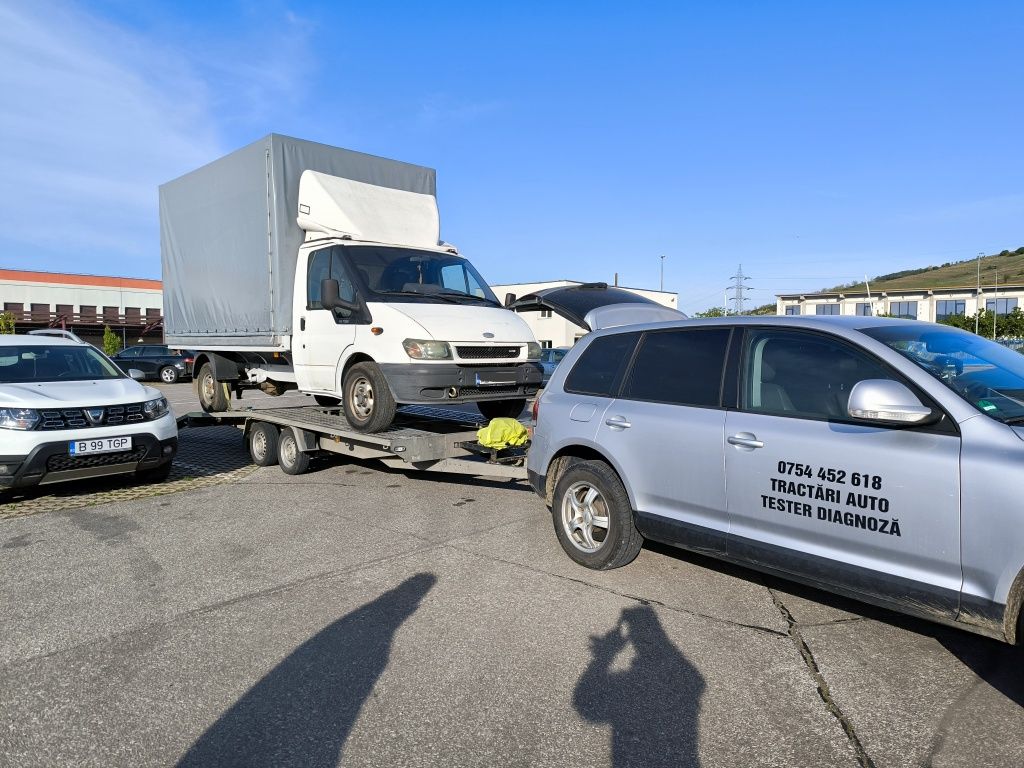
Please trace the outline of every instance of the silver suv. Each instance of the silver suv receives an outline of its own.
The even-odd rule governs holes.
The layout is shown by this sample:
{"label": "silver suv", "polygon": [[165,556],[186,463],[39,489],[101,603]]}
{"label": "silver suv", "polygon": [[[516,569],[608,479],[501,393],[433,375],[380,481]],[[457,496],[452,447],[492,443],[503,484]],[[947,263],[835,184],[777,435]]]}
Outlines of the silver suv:
{"label": "silver suv", "polygon": [[556,535],[567,555],[588,568],[607,569],[624,565],[636,557],[645,538],[691,549],[905,612],[1015,643],[1022,633],[1019,619],[1024,592],[1024,513],[1020,504],[1024,464],[1024,356],[973,334],[930,323],[865,317],[797,318],[750,317],[623,326],[588,334],[571,350],[537,400],[535,435],[527,460],[531,484],[551,509]]}

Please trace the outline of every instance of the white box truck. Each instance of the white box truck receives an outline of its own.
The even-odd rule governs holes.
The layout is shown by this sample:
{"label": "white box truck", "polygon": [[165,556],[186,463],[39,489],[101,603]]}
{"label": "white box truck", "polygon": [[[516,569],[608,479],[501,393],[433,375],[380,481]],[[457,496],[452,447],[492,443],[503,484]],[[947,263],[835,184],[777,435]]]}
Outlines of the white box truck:
{"label": "white box truck", "polygon": [[475,402],[484,417],[516,416],[541,384],[540,348],[525,321],[501,305],[474,266],[441,239],[433,169],[273,134],[159,187],[165,338],[170,346],[195,350],[194,377],[204,411],[229,411],[231,396],[253,387],[272,395],[295,389],[313,395],[321,405],[341,405],[350,424],[360,432],[377,432],[391,425],[397,405]]}

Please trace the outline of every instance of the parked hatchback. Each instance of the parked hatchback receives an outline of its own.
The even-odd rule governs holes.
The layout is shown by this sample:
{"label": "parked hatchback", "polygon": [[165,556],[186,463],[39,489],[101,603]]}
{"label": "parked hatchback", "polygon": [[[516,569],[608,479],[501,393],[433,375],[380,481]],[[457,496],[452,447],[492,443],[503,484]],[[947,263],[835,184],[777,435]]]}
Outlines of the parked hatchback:
{"label": "parked hatchback", "polygon": [[187,350],[175,350],[163,345],[139,345],[125,348],[112,357],[123,369],[131,368],[141,371],[147,379],[154,379],[166,384],[174,383],[180,378],[191,377],[194,353]]}
{"label": "parked hatchback", "polygon": [[624,326],[588,334],[569,353],[536,403],[536,427],[527,462],[531,484],[551,509],[556,536],[567,555],[588,568],[605,569],[625,565],[637,555],[645,538],[691,549],[881,605],[1012,642],[1021,637],[1020,607],[1024,596],[1024,529],[1020,498],[1024,463],[1024,356],[973,334],[925,322],[863,317],[819,318],[769,318],[751,317]]}
{"label": "parked hatchback", "polygon": [[144,386],[126,375],[97,349],[68,335],[70,339],[41,335],[0,335],[0,490],[115,474],[132,474],[146,482],[166,479],[177,448],[177,426],[166,399],[157,390]]}

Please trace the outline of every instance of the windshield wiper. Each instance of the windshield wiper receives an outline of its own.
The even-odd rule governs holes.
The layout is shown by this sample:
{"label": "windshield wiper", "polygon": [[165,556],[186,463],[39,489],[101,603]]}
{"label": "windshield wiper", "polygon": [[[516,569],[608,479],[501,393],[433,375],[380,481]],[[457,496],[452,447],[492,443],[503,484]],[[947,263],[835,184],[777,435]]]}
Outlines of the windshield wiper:
{"label": "windshield wiper", "polygon": [[445,293],[445,295],[457,300],[467,299],[486,303],[498,307],[503,306],[495,300],[470,294],[454,293]]}
{"label": "windshield wiper", "polygon": [[1020,415],[1003,419],[1003,424],[1011,425],[1024,424],[1024,415]]}
{"label": "windshield wiper", "polygon": [[458,303],[450,294],[432,293],[425,293],[414,291],[377,291],[380,295],[387,296],[402,296],[422,298],[425,299],[440,298],[451,303]]}

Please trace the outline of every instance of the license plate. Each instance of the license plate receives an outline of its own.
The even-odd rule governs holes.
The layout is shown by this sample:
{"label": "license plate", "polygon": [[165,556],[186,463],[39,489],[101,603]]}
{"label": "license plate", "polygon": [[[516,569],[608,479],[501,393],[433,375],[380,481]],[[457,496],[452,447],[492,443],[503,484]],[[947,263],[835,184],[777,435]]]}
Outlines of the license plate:
{"label": "license plate", "polygon": [[475,379],[477,386],[508,386],[516,383],[516,377],[515,373],[505,373],[483,374],[477,373]]}
{"label": "license plate", "polygon": [[69,442],[69,455],[75,456],[91,454],[110,453],[132,450],[132,439],[128,437],[108,437]]}

